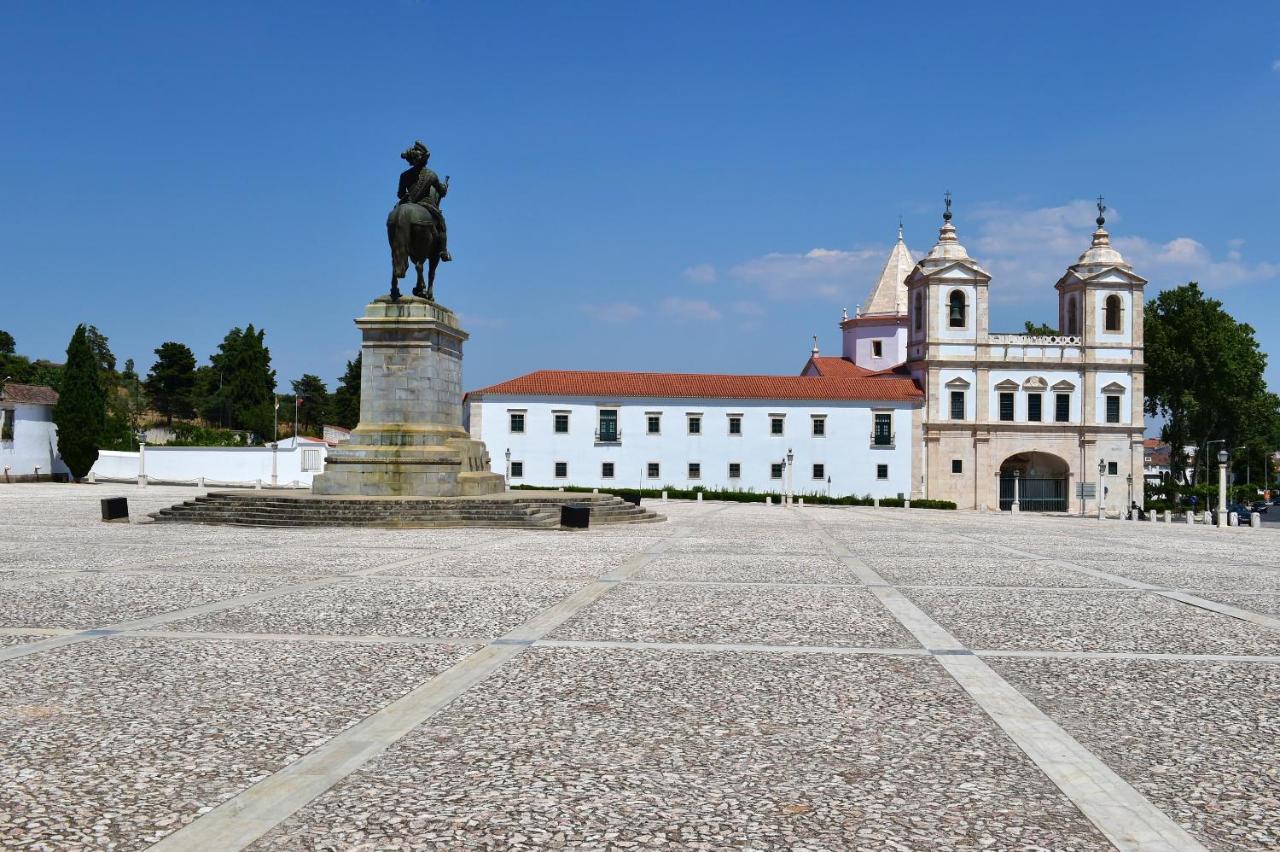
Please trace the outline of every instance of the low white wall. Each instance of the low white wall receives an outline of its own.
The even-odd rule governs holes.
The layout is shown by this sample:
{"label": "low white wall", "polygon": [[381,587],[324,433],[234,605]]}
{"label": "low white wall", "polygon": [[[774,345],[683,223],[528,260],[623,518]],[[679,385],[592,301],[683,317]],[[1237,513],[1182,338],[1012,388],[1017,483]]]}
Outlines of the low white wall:
{"label": "low white wall", "polygon": [[[269,447],[147,447],[143,451],[144,459],[136,452],[102,451],[91,472],[96,478],[136,480],[144,468],[148,481],[194,483],[202,477],[207,485],[251,485],[259,482],[268,487],[272,484],[272,462],[273,450]],[[280,486],[310,487],[314,475],[322,472],[327,453],[327,445],[302,443],[295,448],[284,444],[275,452],[276,480]]]}

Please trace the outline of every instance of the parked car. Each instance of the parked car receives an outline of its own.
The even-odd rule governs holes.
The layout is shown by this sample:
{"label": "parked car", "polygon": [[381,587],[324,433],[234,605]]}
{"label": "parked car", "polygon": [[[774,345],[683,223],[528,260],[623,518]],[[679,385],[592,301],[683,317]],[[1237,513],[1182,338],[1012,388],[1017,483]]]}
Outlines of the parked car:
{"label": "parked car", "polygon": [[1266,501],[1255,501],[1249,507],[1252,512],[1257,512],[1261,514],[1267,513],[1269,505]]}
{"label": "parked car", "polygon": [[[1233,502],[1229,502],[1226,506],[1226,512],[1228,516],[1233,512],[1237,514],[1238,523],[1243,526],[1248,526],[1250,522],[1250,508],[1241,504]],[[1211,512],[1211,516],[1213,525],[1218,525],[1218,512],[1216,506]]]}

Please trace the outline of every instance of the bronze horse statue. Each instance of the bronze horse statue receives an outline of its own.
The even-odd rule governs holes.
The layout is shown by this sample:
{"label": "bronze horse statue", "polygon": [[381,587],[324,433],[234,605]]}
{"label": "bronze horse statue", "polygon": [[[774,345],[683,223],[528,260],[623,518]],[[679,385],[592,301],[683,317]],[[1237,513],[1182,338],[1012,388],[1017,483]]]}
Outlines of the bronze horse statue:
{"label": "bronze horse statue", "polygon": [[[447,227],[439,205],[448,190],[448,176],[442,183],[435,172],[425,166],[431,153],[420,141],[400,156],[410,163],[410,168],[401,174],[398,191],[398,202],[387,218],[387,230],[392,259],[391,299],[400,299],[398,280],[406,276],[410,259],[417,272],[417,280],[411,294],[434,301],[434,280],[438,263],[451,260],[447,247]],[[423,264],[428,264],[428,271],[424,279]]]}

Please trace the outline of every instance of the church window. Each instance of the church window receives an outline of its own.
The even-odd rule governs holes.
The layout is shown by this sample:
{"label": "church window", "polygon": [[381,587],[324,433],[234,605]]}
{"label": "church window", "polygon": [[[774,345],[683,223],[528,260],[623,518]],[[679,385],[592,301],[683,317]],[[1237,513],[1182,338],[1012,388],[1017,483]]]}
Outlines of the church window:
{"label": "church window", "polygon": [[920,331],[922,327],[923,307],[923,300],[921,292],[916,292],[914,300],[914,327],[916,331]]}
{"label": "church window", "polygon": [[1014,420],[1014,392],[1001,392],[999,396],[999,420],[1008,422]]}
{"label": "church window", "polygon": [[1121,329],[1121,298],[1117,295],[1109,295],[1105,302],[1105,330],[1109,332],[1119,332]]}
{"label": "church window", "polygon": [[1075,296],[1070,296],[1067,301],[1066,332],[1069,335],[1079,335],[1078,306],[1077,300]]}
{"label": "church window", "polygon": [[1070,418],[1070,394],[1066,393],[1057,393],[1055,396],[1055,422],[1069,422]]}
{"label": "church window", "polygon": [[647,477],[651,479],[656,479],[660,478],[660,464],[656,462],[649,462],[647,465]]}
{"label": "church window", "polygon": [[602,462],[601,473],[602,478],[613,478],[615,475],[615,463],[611,462]]}
{"label": "church window", "polygon": [[949,297],[949,326],[952,328],[965,328],[967,324],[966,319],[966,312],[965,297],[962,291],[958,290],[953,290]]}
{"label": "church window", "polygon": [[1118,475],[1118,462],[1114,461],[1107,462],[1108,469],[1107,470],[1107,474],[1113,476]]}
{"label": "church window", "polygon": [[728,420],[728,435],[741,435],[742,431],[741,427],[742,419],[741,415],[729,415]]}
{"label": "church window", "polygon": [[660,434],[661,430],[661,415],[652,413],[647,415],[647,433],[653,435]]}
{"label": "church window", "polygon": [[771,479],[782,480],[783,470],[783,463],[771,463]]}
{"label": "church window", "polygon": [[784,415],[771,415],[771,435],[776,436],[780,436],[784,435]]}
{"label": "church window", "polygon": [[826,419],[824,415],[812,415],[812,435],[815,437],[825,437],[825,423]]}
{"label": "church window", "polygon": [[567,478],[568,474],[567,472],[568,468],[567,462],[558,461],[554,463],[554,476],[558,479],[563,479]]}
{"label": "church window", "polygon": [[556,412],[554,415],[554,432],[560,434],[567,434],[569,431],[569,412]]}
{"label": "church window", "polygon": [[883,348],[881,340],[872,340],[872,356],[875,358],[881,358],[883,355]]}
{"label": "church window", "polygon": [[824,464],[818,463],[812,464],[812,479],[817,480],[822,480],[826,477]]}
{"label": "church window", "polygon": [[953,459],[951,465],[951,469],[953,474],[959,474],[963,472],[963,461],[960,459]]}
{"label": "church window", "polygon": [[950,398],[951,420],[965,420],[965,391],[954,390],[950,392]]}
{"label": "church window", "polygon": [[701,435],[701,415],[687,415],[688,435]]}
{"label": "church window", "polygon": [[688,479],[700,479],[701,475],[700,468],[700,463],[688,463]]}
{"label": "church window", "polygon": [[1108,395],[1106,398],[1106,423],[1120,423],[1120,409],[1121,397],[1118,395]]}
{"label": "church window", "polygon": [[892,432],[892,414],[888,412],[875,412],[873,416],[874,431],[872,437],[872,446],[892,447],[894,442],[894,436]]}
{"label": "church window", "polygon": [[510,474],[512,479],[516,479],[523,478],[523,461],[512,461],[511,463]]}
{"label": "church window", "polygon": [[525,433],[525,412],[510,412],[509,419],[510,432],[515,433]]}
{"label": "church window", "polygon": [[889,477],[889,464],[878,464],[876,467],[876,478],[879,480],[887,480]]}
{"label": "church window", "polygon": [[1027,398],[1028,406],[1028,420],[1032,422],[1040,422],[1042,419],[1042,393],[1029,393]]}
{"label": "church window", "polygon": [[730,479],[739,479],[741,475],[741,467],[740,463],[734,462],[728,464],[728,475]]}

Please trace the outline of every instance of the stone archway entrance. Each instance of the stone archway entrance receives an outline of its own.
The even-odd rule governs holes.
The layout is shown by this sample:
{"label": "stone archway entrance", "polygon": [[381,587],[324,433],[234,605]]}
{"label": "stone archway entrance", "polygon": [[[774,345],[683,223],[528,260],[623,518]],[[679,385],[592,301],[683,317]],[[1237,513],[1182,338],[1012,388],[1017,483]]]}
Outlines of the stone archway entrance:
{"label": "stone archway entrance", "polygon": [[999,507],[1001,511],[1010,511],[1016,493],[1021,511],[1067,512],[1069,504],[1069,466],[1067,462],[1055,455],[1034,451],[1012,454],[1000,466]]}

